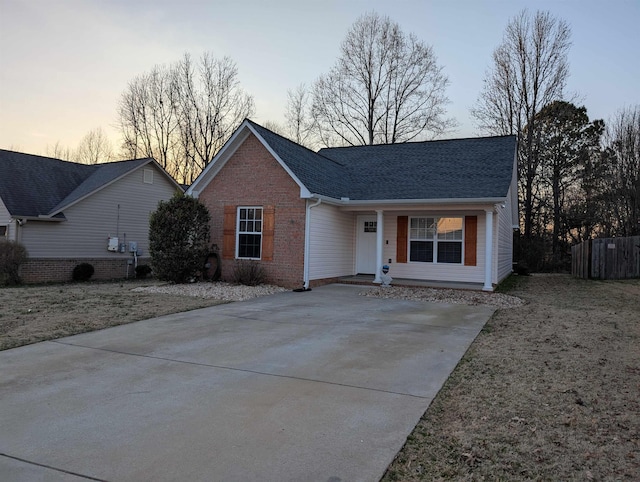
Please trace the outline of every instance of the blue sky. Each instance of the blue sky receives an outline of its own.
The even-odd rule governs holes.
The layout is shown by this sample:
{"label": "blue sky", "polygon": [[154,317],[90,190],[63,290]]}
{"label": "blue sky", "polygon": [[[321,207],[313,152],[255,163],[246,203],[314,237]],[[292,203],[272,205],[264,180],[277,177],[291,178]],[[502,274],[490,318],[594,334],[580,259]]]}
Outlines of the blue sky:
{"label": "blue sky", "polygon": [[40,154],[56,143],[73,148],[88,131],[101,126],[118,148],[117,103],[129,80],[159,64],[174,62],[187,52],[196,57],[209,50],[217,57],[229,56],[236,62],[242,87],[255,97],[257,122],[282,121],[287,91],[302,83],[311,84],[321,74],[327,72],[337,57],[340,43],[353,22],[363,13],[373,10],[398,22],[406,33],[412,32],[432,47],[450,80],[448,114],[457,120],[459,128],[448,137],[466,137],[479,134],[469,113],[481,89],[485,72],[491,65],[491,54],[501,40],[506,23],[523,8],[547,10],[570,23],[572,31],[568,93],[576,95],[579,103],[585,105],[591,118],[608,118],[625,106],[640,104],[640,0],[507,0],[245,0],[238,2],[215,0],[103,0],[0,0],[0,147]]}

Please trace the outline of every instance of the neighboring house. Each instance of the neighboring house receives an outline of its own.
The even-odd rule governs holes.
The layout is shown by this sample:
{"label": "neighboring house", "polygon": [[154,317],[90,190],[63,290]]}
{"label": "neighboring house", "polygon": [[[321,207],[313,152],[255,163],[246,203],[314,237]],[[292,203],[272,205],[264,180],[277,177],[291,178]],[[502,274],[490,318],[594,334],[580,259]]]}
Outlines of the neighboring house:
{"label": "neighboring house", "polygon": [[147,262],[149,216],[157,207],[159,201],[170,199],[180,187],[153,159],[140,159],[93,165],[78,164],[51,158],[4,150],[0,150],[0,235],[23,244],[28,252],[28,260],[21,268],[21,278],[27,282],[60,281],[70,280],[74,266],[82,262],[92,263],[95,270],[94,278],[105,279],[133,276],[135,262]]}
{"label": "neighboring house", "polygon": [[231,277],[235,258],[259,260],[271,282],[290,287],[308,287],[356,274],[372,274],[379,283],[382,266],[388,264],[392,278],[462,283],[489,291],[512,271],[512,233],[518,224],[517,193],[516,141],[514,136],[491,137],[324,149],[315,153],[246,119],[213,160],[186,192],[205,203],[211,213],[212,241],[222,247],[222,278]]}

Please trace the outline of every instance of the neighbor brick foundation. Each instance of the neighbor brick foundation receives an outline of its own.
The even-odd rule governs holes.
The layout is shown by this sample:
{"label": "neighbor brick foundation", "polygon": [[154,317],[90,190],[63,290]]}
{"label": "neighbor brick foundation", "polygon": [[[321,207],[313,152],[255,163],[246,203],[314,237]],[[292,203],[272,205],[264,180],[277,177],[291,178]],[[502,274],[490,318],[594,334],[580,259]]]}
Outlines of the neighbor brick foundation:
{"label": "neighbor brick foundation", "polygon": [[[305,200],[300,198],[300,188],[252,133],[235,152],[220,171],[199,195],[200,201],[207,206],[211,215],[211,241],[222,249],[223,243],[224,206],[274,206],[275,212],[273,259],[269,261],[260,261],[270,283],[290,288],[298,288],[303,286],[304,264]],[[222,259],[222,279],[228,280],[232,278],[235,259]]]}
{"label": "neighbor brick foundation", "polygon": [[[81,263],[87,263],[92,264],[95,270],[91,280],[99,280],[135,278],[135,270],[134,265],[128,265],[129,258],[121,257],[123,258],[87,258],[65,259],[35,258],[30,258],[20,266],[20,275],[23,282],[28,283],[61,282],[71,281],[74,267]],[[145,264],[150,264],[150,258],[138,258],[138,265]]]}

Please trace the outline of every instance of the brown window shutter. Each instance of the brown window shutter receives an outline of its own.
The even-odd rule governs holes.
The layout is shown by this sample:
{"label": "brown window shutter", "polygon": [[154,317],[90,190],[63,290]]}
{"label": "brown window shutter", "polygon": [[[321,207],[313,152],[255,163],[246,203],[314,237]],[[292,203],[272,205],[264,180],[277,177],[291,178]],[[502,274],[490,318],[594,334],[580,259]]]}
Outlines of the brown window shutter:
{"label": "brown window shutter", "polygon": [[477,262],[476,258],[477,246],[477,216],[465,216],[465,247],[464,266],[476,266]]}
{"label": "brown window shutter", "polygon": [[265,261],[273,261],[274,241],[275,209],[274,206],[265,206],[263,210],[262,245],[262,255],[261,259]]}
{"label": "brown window shutter", "polygon": [[396,263],[407,263],[407,244],[408,234],[408,216],[397,216],[397,232],[396,255]]}
{"label": "brown window shutter", "polygon": [[230,205],[224,207],[223,232],[223,250],[222,255],[223,259],[235,259],[235,249],[236,245],[235,240],[236,218],[237,212],[236,206],[228,206]]}

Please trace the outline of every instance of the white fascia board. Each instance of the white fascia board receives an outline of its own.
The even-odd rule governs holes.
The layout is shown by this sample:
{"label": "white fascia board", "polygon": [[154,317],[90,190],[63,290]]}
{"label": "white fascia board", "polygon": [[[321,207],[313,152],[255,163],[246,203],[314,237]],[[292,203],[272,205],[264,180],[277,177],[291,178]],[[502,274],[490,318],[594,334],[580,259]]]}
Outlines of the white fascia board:
{"label": "white fascia board", "polygon": [[486,206],[492,206],[506,201],[507,197],[477,198],[453,198],[431,199],[408,199],[374,200],[361,200],[337,199],[317,194],[312,194],[311,198],[321,199],[325,202],[343,207],[346,209],[358,207],[389,206],[398,207],[398,206],[429,205],[463,205],[476,204]]}
{"label": "white fascia board", "polygon": [[300,180],[290,169],[287,164],[283,161],[271,147],[259,134],[250,124],[247,124],[250,130],[263,145],[267,150],[276,160],[300,188],[300,198],[310,198],[313,196],[308,189]]}

